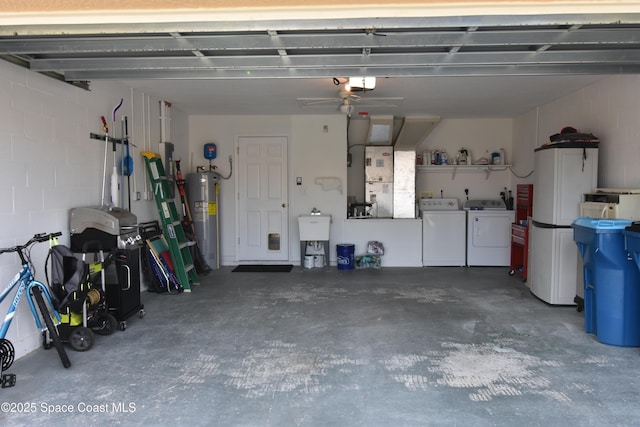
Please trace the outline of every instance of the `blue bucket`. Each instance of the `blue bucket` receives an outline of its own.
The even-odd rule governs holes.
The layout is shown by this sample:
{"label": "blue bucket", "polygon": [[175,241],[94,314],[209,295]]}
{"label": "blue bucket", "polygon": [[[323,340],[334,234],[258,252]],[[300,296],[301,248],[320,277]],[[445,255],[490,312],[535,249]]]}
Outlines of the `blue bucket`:
{"label": "blue bucket", "polygon": [[337,244],[336,248],[337,252],[337,265],[339,270],[349,270],[354,269],[355,264],[354,260],[355,244]]}

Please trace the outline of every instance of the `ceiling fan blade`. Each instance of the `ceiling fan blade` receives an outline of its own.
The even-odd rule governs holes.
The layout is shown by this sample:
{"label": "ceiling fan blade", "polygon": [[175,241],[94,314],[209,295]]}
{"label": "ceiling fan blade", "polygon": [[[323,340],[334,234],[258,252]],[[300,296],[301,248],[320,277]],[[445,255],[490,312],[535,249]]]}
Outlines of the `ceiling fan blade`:
{"label": "ceiling fan blade", "polygon": [[370,97],[361,97],[357,102],[361,105],[369,107],[397,107],[402,104],[405,98],[399,97],[389,97],[381,98],[383,97],[378,98]]}
{"label": "ceiling fan blade", "polygon": [[303,107],[316,106],[322,106],[328,104],[333,104],[337,103],[342,100],[338,98],[297,98],[298,103]]}
{"label": "ceiling fan blade", "polygon": [[296,98],[301,107],[312,108],[330,107],[340,109],[340,106],[345,103],[370,108],[387,107],[391,108],[400,106],[405,99],[401,97],[367,97],[365,96],[351,97],[341,99],[337,98]]}

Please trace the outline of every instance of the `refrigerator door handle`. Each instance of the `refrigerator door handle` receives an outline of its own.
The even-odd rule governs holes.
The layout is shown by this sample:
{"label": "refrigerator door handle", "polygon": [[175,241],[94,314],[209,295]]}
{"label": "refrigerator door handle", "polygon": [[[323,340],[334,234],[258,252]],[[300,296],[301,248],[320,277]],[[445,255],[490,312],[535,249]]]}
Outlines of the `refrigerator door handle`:
{"label": "refrigerator door handle", "polygon": [[554,229],[563,229],[572,228],[571,225],[558,225],[545,223],[537,221],[533,219],[531,220],[532,225],[539,228]]}

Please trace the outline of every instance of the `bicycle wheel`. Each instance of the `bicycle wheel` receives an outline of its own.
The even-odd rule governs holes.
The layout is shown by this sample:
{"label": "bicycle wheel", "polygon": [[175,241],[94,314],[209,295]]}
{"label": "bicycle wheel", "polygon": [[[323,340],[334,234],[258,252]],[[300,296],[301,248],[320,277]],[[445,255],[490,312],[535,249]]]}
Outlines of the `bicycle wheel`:
{"label": "bicycle wheel", "polygon": [[42,295],[42,291],[39,286],[32,286],[32,294],[39,308],[41,314],[44,319],[44,322],[49,332],[50,337],[57,351],[64,368],[69,368],[71,364],[62,342],[55,327],[46,303]]}

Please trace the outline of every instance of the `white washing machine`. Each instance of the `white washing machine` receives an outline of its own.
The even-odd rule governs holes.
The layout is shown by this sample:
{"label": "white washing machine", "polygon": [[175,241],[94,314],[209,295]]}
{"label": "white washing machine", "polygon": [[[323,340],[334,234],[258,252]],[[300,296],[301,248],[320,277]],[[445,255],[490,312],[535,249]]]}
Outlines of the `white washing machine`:
{"label": "white washing machine", "polygon": [[465,259],[466,219],[465,211],[460,210],[458,198],[441,198],[439,199],[420,199],[419,207],[423,221],[423,266],[462,266],[466,265]]}
{"label": "white washing machine", "polygon": [[467,229],[466,260],[468,266],[510,266],[511,235],[511,225],[515,220],[515,211],[507,210],[504,202],[500,199],[483,199],[479,200],[466,200],[462,207],[467,213]]}

